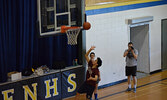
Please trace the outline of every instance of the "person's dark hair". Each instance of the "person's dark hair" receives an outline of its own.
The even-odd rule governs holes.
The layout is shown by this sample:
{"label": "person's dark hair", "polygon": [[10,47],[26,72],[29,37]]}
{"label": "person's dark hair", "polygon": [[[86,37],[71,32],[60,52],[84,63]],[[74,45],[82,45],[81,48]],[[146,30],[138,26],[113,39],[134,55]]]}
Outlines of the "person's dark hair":
{"label": "person's dark hair", "polygon": [[97,60],[97,65],[98,63],[97,67],[100,67],[102,65],[102,61],[101,58],[98,57]]}
{"label": "person's dark hair", "polygon": [[133,44],[132,42],[129,42],[128,45],[130,44],[134,45]]}
{"label": "person's dark hair", "polygon": [[93,53],[92,51],[90,54],[91,57],[92,54],[95,55],[94,51]]}

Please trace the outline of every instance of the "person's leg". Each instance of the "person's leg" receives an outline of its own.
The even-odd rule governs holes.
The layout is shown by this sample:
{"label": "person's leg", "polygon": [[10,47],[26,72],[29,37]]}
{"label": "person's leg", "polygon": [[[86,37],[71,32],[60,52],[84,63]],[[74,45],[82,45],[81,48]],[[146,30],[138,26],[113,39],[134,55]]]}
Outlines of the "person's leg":
{"label": "person's leg", "polygon": [[86,96],[88,100],[92,100],[92,95],[95,89],[95,86],[88,85],[89,88],[87,90]]}
{"label": "person's leg", "polygon": [[129,75],[128,78],[128,87],[131,88],[131,75]]}
{"label": "person's leg", "polygon": [[128,87],[127,91],[131,91],[131,75],[127,76],[128,78]]}
{"label": "person's leg", "polygon": [[125,91],[131,91],[131,67],[127,67],[126,65],[126,73],[128,84],[128,89]]}
{"label": "person's leg", "polygon": [[136,76],[133,76],[133,78],[134,88],[136,88],[137,84],[137,80]]}
{"label": "person's leg", "polygon": [[136,72],[137,68],[138,67],[134,66],[133,73],[132,72],[133,80],[134,88],[133,92],[137,93],[136,92],[137,83]]}
{"label": "person's leg", "polygon": [[94,94],[95,100],[96,100],[98,96],[97,92],[98,88],[98,84],[97,83],[95,87]]}
{"label": "person's leg", "polygon": [[75,100],[79,100],[79,98],[80,94],[85,93],[87,93],[87,89],[89,89],[89,88],[86,83],[85,81],[79,88],[76,94],[75,99]]}
{"label": "person's leg", "polygon": [[137,81],[137,80],[136,76],[133,76],[133,80],[134,88],[133,92],[136,93]]}

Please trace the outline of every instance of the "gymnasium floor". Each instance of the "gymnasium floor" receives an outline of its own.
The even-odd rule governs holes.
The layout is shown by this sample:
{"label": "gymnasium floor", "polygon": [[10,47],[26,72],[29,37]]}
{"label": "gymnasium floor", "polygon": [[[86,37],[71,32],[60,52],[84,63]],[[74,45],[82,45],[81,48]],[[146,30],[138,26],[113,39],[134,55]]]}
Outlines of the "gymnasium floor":
{"label": "gymnasium floor", "polygon": [[[127,88],[127,82],[122,83],[117,85],[112,86],[98,90],[99,98],[99,100],[167,100],[167,71],[164,71],[157,73],[141,78],[138,79],[138,84],[137,91],[136,93],[130,92],[125,92],[125,91]],[[82,98],[79,100],[85,100],[85,94],[79,96]],[[63,99],[66,100],[74,100],[74,97],[70,97],[72,98]]]}
{"label": "gymnasium floor", "polygon": [[85,0],[86,8],[84,9],[88,10],[97,9],[106,8],[120,6],[130,5],[135,4],[144,3],[158,1],[162,1],[160,0]]}

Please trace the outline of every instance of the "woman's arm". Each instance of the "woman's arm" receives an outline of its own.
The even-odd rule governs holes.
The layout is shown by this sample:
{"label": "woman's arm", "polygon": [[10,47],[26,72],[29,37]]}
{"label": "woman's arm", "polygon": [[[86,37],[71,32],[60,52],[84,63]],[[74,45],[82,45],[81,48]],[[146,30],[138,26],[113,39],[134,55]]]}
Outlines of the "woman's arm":
{"label": "woman's arm", "polygon": [[91,46],[91,48],[86,52],[85,57],[87,62],[89,62],[90,58],[89,60],[89,56],[88,58],[90,52],[95,49],[95,46]]}

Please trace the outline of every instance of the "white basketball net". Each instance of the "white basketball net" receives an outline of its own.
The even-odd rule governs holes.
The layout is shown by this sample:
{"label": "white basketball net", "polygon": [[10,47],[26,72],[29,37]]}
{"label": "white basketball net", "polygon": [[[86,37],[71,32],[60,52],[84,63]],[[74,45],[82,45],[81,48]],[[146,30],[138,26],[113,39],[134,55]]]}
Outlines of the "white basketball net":
{"label": "white basketball net", "polygon": [[77,38],[80,32],[81,28],[77,28],[75,29],[68,29],[66,32],[68,40],[68,44],[71,45],[76,45],[77,43]]}

